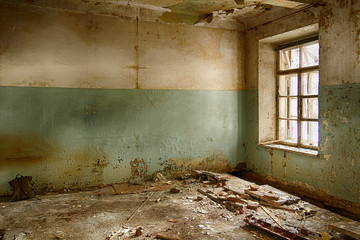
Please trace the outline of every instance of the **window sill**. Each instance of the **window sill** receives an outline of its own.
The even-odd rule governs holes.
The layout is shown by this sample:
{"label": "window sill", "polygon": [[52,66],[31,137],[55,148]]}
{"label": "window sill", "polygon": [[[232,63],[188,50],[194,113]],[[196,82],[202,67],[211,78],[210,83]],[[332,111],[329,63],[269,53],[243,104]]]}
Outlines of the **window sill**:
{"label": "window sill", "polygon": [[268,148],[276,149],[281,150],[298,153],[312,156],[317,157],[318,155],[318,150],[309,149],[303,148],[301,148],[290,146],[279,144],[258,144],[261,146]]}

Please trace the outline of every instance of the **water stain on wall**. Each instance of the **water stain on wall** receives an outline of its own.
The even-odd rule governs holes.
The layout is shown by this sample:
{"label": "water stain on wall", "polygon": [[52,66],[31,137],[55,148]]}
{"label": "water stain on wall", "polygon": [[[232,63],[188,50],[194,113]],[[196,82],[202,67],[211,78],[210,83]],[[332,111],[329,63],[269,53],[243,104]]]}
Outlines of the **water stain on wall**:
{"label": "water stain on wall", "polygon": [[104,182],[104,178],[103,173],[105,168],[109,165],[109,161],[106,154],[100,149],[96,147],[87,146],[87,147],[78,148],[73,150],[69,150],[66,154],[61,156],[61,159],[57,159],[60,161],[64,161],[65,163],[64,167],[63,167],[57,171],[64,171],[60,176],[66,176],[64,180],[63,179],[63,184],[73,187],[77,186],[90,185],[95,185],[100,184]]}
{"label": "water stain on wall", "polygon": [[147,177],[148,166],[145,160],[143,159],[139,159],[135,158],[134,160],[130,162],[131,170],[131,174],[130,179],[143,178]]}
{"label": "water stain on wall", "polygon": [[169,159],[166,163],[163,171],[169,173],[173,175],[179,175],[185,172],[189,172],[193,170],[204,170],[218,172],[231,172],[233,169],[225,155],[218,155],[214,154],[214,155],[208,157],[202,158],[201,157],[192,159],[190,158],[179,158]]}
{"label": "water stain on wall", "polygon": [[43,161],[47,159],[50,155],[54,153],[55,147],[50,145],[49,143],[44,140],[30,134],[20,134],[16,135],[4,135],[0,136],[0,169],[4,168],[15,167],[23,167],[27,165],[35,164]]}

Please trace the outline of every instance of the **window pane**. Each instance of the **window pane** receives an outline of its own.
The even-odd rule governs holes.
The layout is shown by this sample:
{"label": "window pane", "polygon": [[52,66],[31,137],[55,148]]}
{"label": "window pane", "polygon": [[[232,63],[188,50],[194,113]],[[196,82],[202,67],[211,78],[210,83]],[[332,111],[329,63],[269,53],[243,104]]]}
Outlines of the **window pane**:
{"label": "window pane", "polygon": [[292,48],[294,49],[281,50],[279,54],[280,54],[280,70],[287,70],[292,69],[299,68],[299,60],[300,62],[299,56],[299,52],[300,52],[299,48]]}
{"label": "window pane", "polygon": [[279,78],[279,88],[278,92],[280,96],[285,96],[289,95],[287,94],[288,90],[287,92],[288,87],[287,80],[287,75],[281,75]]}
{"label": "window pane", "polygon": [[302,46],[301,51],[301,67],[307,67],[319,65],[319,44],[317,41],[316,43],[312,43],[305,45]]}
{"label": "window pane", "polygon": [[298,122],[296,121],[290,121],[290,126],[288,130],[288,141],[292,143],[297,143],[298,137]]}
{"label": "window pane", "polygon": [[313,146],[317,147],[318,145],[319,134],[318,136],[319,129],[319,123],[317,122],[304,121],[302,122],[301,123],[301,143],[304,145]]}
{"label": "window pane", "polygon": [[297,74],[295,75],[290,75],[289,78],[290,76],[289,82],[290,80],[290,88],[289,86],[290,91],[290,95],[294,96],[298,95],[298,76]]}
{"label": "window pane", "polygon": [[318,108],[319,110],[318,103],[318,98],[304,98],[302,104],[302,117],[305,118],[317,119],[318,117]]}
{"label": "window pane", "polygon": [[290,95],[297,96],[298,94],[298,75],[296,74],[289,74],[287,75],[280,75],[279,80],[279,95],[282,96],[286,96]]}
{"label": "window pane", "polygon": [[279,140],[286,140],[287,138],[287,137],[288,121],[286,120],[279,120]]}
{"label": "window pane", "polygon": [[298,98],[290,98],[289,101],[289,118],[297,118],[298,114]]}
{"label": "window pane", "polygon": [[314,72],[310,72],[302,73],[301,80],[302,83],[301,88],[302,95],[318,95],[319,87],[319,72],[317,71],[312,71]]}
{"label": "window pane", "polygon": [[279,98],[279,117],[282,118],[288,118],[287,114],[288,110],[287,106],[288,104],[287,105],[288,101],[288,98],[284,97],[280,97],[282,98]]}
{"label": "window pane", "polygon": [[295,144],[297,143],[298,135],[298,123],[297,121],[287,120],[279,120],[279,140],[286,142]]}

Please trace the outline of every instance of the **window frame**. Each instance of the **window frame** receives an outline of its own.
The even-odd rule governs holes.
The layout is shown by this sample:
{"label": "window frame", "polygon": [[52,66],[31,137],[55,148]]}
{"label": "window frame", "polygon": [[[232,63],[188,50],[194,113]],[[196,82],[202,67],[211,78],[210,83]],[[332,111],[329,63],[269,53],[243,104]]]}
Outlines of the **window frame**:
{"label": "window frame", "polygon": [[[319,44],[319,40],[318,36],[315,36],[304,39],[301,39],[296,41],[284,44],[279,45],[275,48],[276,54],[276,138],[279,144],[301,148],[317,150],[319,149],[319,140],[320,136],[319,121],[319,108],[317,118],[303,118],[303,99],[312,99],[316,98],[319,104],[319,92],[315,95],[303,95],[302,90],[302,74],[317,71],[319,75],[319,79],[318,88],[320,85],[320,75],[319,71],[320,61],[318,65],[307,67],[302,67],[301,64],[302,46],[317,42]],[[297,115],[296,119],[290,119],[297,122],[297,136],[296,143],[292,143],[287,141],[280,140],[280,120],[285,120],[290,122],[289,113],[286,118],[280,118],[280,98],[285,96],[280,96],[279,89],[280,84],[279,84],[281,76],[285,76],[290,74],[297,74],[297,82],[298,86],[297,91],[297,95],[293,96],[297,98]],[[296,48],[297,46],[299,49],[299,67],[294,69],[282,70],[280,68],[280,51],[288,49]],[[318,128],[318,145],[315,146],[303,144],[301,139],[302,129],[302,121],[311,122],[317,122]],[[287,94],[286,98],[289,99],[292,96]],[[287,111],[289,111],[289,101],[287,104]]]}

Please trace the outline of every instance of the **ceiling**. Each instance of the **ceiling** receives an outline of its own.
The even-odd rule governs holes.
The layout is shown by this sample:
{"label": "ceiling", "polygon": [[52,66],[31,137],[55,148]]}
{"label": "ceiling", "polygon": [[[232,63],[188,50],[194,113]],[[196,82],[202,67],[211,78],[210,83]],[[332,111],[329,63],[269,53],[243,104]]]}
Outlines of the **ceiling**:
{"label": "ceiling", "polygon": [[204,21],[208,23],[212,22],[215,17],[223,16],[223,18],[235,18],[241,21],[247,18],[253,17],[267,10],[274,8],[283,8],[300,10],[301,9],[306,8],[312,5],[318,4],[322,1],[316,0],[128,0],[128,4],[143,4],[161,7],[171,10],[163,13],[160,17],[160,19],[166,22],[194,24]]}
{"label": "ceiling", "polygon": [[72,10],[94,14],[117,16],[123,18],[138,18],[145,21],[161,21],[169,23],[180,23],[201,26],[243,31],[250,27],[258,26],[263,21],[268,21],[269,16],[281,16],[305,9],[326,1],[324,0],[0,0],[9,4],[23,4],[37,6],[42,6]]}

